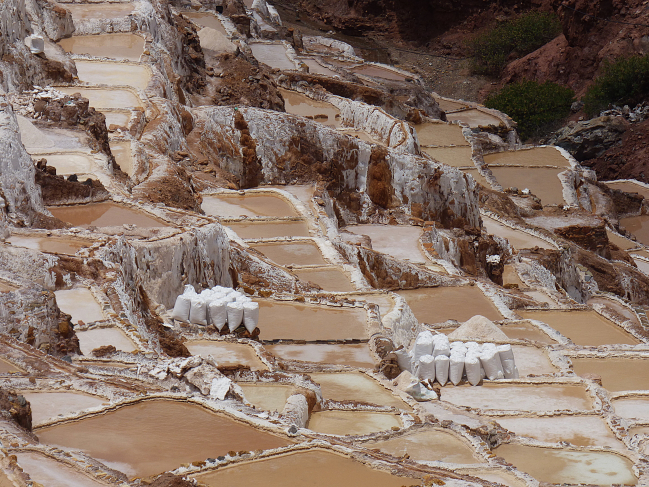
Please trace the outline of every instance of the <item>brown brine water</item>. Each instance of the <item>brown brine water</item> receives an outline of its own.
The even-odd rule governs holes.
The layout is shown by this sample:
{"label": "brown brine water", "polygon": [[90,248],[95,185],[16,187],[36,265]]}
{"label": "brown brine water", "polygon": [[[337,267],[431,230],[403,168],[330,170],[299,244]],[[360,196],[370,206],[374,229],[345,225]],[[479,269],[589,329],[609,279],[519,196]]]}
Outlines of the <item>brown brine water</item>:
{"label": "brown brine water", "polygon": [[419,321],[432,324],[444,322],[451,319],[463,322],[476,315],[482,315],[492,320],[502,320],[502,316],[495,306],[482,292],[478,286],[465,286],[461,287],[447,287],[425,288],[414,290],[397,291],[397,293],[403,296]]}
{"label": "brown brine water", "polygon": [[131,224],[141,228],[156,227],[167,227],[169,225],[153,218],[142,212],[111,202],[96,203],[61,207],[48,207],[49,211],[57,218],[78,227],[99,226],[97,227],[120,226],[127,224]]}

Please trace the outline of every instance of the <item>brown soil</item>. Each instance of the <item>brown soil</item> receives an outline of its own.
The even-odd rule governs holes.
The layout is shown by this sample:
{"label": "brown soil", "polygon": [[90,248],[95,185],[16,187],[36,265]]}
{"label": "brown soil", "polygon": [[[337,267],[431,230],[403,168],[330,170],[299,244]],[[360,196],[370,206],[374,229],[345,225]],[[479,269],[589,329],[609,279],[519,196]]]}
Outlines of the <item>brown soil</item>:
{"label": "brown soil", "polygon": [[0,389],[0,410],[2,415],[10,419],[23,428],[28,431],[32,431],[32,416],[31,407],[29,401],[23,396],[4,389]]}
{"label": "brown soil", "polygon": [[169,473],[165,473],[157,478],[153,483],[149,484],[150,487],[192,487],[195,485],[179,476]]}
{"label": "brown soil", "polygon": [[65,177],[56,175],[56,168],[47,166],[47,159],[40,159],[37,164],[37,169],[35,173],[35,181],[41,188],[43,203],[46,205],[55,205],[68,203],[72,201],[79,203],[86,203],[103,201],[109,198],[109,194],[100,181],[88,178],[84,181],[66,179]]}

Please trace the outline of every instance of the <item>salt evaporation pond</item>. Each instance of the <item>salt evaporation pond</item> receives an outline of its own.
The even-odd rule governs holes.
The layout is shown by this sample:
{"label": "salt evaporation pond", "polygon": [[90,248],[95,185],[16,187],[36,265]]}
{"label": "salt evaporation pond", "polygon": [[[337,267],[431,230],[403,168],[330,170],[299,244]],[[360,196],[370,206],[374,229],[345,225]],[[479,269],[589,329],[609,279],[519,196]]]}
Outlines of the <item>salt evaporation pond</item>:
{"label": "salt evaporation pond", "polygon": [[66,176],[76,174],[80,180],[84,180],[89,177],[93,178],[93,174],[96,169],[96,164],[94,159],[91,155],[85,154],[50,154],[44,155],[47,160],[47,165],[56,168],[57,175]]}
{"label": "salt evaporation pond", "polygon": [[21,368],[17,367],[13,364],[5,360],[1,359],[0,360],[0,373],[4,374],[9,373],[20,373],[24,372]]}
{"label": "salt evaporation pond", "polygon": [[110,110],[100,110],[100,112],[104,114],[105,118],[106,127],[110,129],[112,124],[118,127],[128,127],[131,118],[131,114],[130,110],[123,110],[114,109]]}
{"label": "salt evaporation pond", "polygon": [[612,400],[611,402],[615,410],[616,414],[624,418],[637,420],[646,422],[649,417],[649,396],[632,396],[630,397],[624,397]]}
{"label": "salt evaporation pond", "polygon": [[242,239],[256,239],[286,237],[309,237],[309,231],[306,221],[287,221],[285,222],[229,222],[225,225],[230,228]]}
{"label": "salt evaporation pond", "polygon": [[636,181],[610,181],[605,184],[613,189],[620,190],[629,193],[636,193],[640,195],[646,199],[649,199],[649,187]]}
{"label": "salt evaporation pond", "polygon": [[296,265],[300,266],[307,265],[326,265],[327,263],[324,259],[317,245],[312,242],[291,242],[289,243],[268,243],[251,245],[251,248],[257,250],[274,262],[280,265]]}
{"label": "salt evaporation pond", "polygon": [[441,323],[451,319],[456,321],[463,322],[476,315],[482,315],[493,321],[504,319],[496,307],[482,292],[478,286],[464,286],[460,287],[447,287],[425,288],[396,292],[405,299],[419,321],[430,324]]}
{"label": "salt evaporation pond", "polygon": [[151,69],[145,65],[112,62],[83,60],[75,60],[78,76],[80,81],[92,84],[97,84],[119,86],[128,85],[140,90],[145,90],[151,80],[152,74]]}
{"label": "salt evaporation pond", "polygon": [[568,160],[560,151],[557,147],[537,147],[530,149],[525,149],[514,151],[507,151],[488,154],[484,155],[484,162],[491,167],[496,165],[507,166],[552,166],[569,168],[570,164]]}
{"label": "salt evaporation pond", "polygon": [[[93,479],[77,470],[53,458],[37,452],[27,451],[11,452],[16,455],[18,463],[23,470],[28,473],[32,481],[47,487],[106,487],[107,484],[96,479]],[[13,486],[14,484],[10,482],[6,484],[0,483],[3,487],[8,486]]]}
{"label": "salt evaporation pond", "polygon": [[461,170],[465,175],[469,175],[478,183],[482,185],[486,188],[491,189],[492,187],[485,177],[480,174],[477,168],[462,168]]}
{"label": "salt evaporation pond", "polygon": [[529,474],[539,481],[558,484],[562,483],[577,484],[592,484],[606,486],[616,484],[636,485],[637,481],[632,469],[632,462],[623,456],[612,453],[580,451],[570,451],[559,449],[549,449],[517,444],[504,444],[495,449],[495,453],[514,465],[520,470]]}
{"label": "salt evaporation pond", "polygon": [[67,38],[61,39],[58,44],[67,52],[78,55],[86,55],[109,58],[117,60],[135,61],[139,61],[144,49],[145,42],[144,38],[138,35],[127,33],[114,33],[112,34],[74,36]]}
{"label": "salt evaporation pond", "polygon": [[92,293],[88,288],[82,287],[65,290],[61,290],[55,291],[56,300],[59,307],[63,312],[71,315],[73,324],[81,320],[86,323],[102,320],[104,319],[102,309]]}
{"label": "salt evaporation pond", "polygon": [[649,215],[640,215],[620,219],[620,225],[635,236],[639,242],[645,245],[649,245]]}
{"label": "salt evaporation pond", "polygon": [[262,485],[266,487],[327,487],[397,487],[417,483],[416,479],[393,476],[386,471],[375,470],[366,465],[336,453],[314,449],[283,455],[270,457],[265,459],[231,465],[194,476],[199,481],[211,487]]}
{"label": "salt evaporation pond", "polygon": [[621,249],[625,250],[638,248],[639,246],[638,242],[637,242],[614,233],[607,229],[607,236],[609,241]]}
{"label": "salt evaporation pond", "polygon": [[542,349],[531,346],[511,345],[515,356],[515,361],[521,377],[525,377],[531,375],[538,375],[553,374],[559,371],[553,366],[546,352]]}
{"label": "salt evaporation pond", "polygon": [[131,108],[142,108],[143,104],[139,97],[134,93],[128,89],[112,88],[90,88],[75,86],[65,87],[57,86],[56,90],[62,93],[69,95],[79,94],[83,97],[88,99],[91,107],[98,109]]}
{"label": "salt evaporation pond", "polygon": [[453,167],[473,167],[474,165],[472,158],[473,151],[471,147],[439,147],[435,148],[422,148],[422,150],[436,161]]}
{"label": "salt evaporation pond", "polygon": [[641,325],[637,315],[633,309],[617,300],[604,296],[595,296],[587,300],[587,304],[591,306],[598,304],[603,305],[622,317],[627,320],[629,320],[638,325]]}
{"label": "salt evaporation pond", "polygon": [[112,202],[102,202],[79,205],[55,207],[47,207],[53,216],[74,226],[85,228],[89,226],[107,227],[112,226],[121,226],[125,224],[130,224],[141,228],[160,227],[167,227],[167,224],[148,216],[144,213]]}
{"label": "salt evaporation pond", "polygon": [[68,391],[63,392],[23,392],[22,395],[30,402],[32,413],[32,420],[35,426],[41,424],[47,420],[55,419],[58,416],[82,411],[86,409],[107,405],[111,402],[106,399],[78,392]]}
{"label": "salt evaporation pond", "polygon": [[254,57],[259,61],[269,66],[274,69],[285,70],[295,70],[296,68],[295,64],[287,57],[286,48],[282,43],[250,43],[249,46],[252,51]]}
{"label": "salt evaporation pond", "polygon": [[583,311],[572,310],[568,311],[532,311],[518,310],[518,314],[525,319],[531,319],[544,322],[578,345],[587,346],[596,346],[610,344],[629,344],[634,345],[641,342],[618,326],[594,311],[589,310]]}
{"label": "salt evaporation pond", "polygon": [[563,187],[558,175],[565,169],[547,168],[509,167],[491,167],[489,168],[496,179],[504,189],[515,187],[522,190],[527,188],[536,196],[541,199],[541,203],[545,206],[552,205],[564,205],[565,203],[563,196]]}
{"label": "salt evaporation pond", "polygon": [[337,78],[341,76],[336,72],[331,69],[326,67],[321,64],[315,59],[304,57],[299,59],[309,67],[309,73],[333,77]]}
{"label": "salt evaporation pond", "polygon": [[110,144],[111,151],[120,169],[130,177],[132,177],[134,172],[132,153],[131,142],[129,141],[111,141]]}
{"label": "salt evaporation pond", "polygon": [[406,78],[406,76],[396,71],[380,66],[373,65],[369,64],[365,64],[352,68],[350,71],[356,74],[365,76],[374,77],[390,80],[397,81],[404,81]]}
{"label": "salt evaporation pond", "polygon": [[105,464],[132,477],[147,477],[178,467],[183,464],[224,455],[229,451],[245,451],[262,450],[286,446],[292,442],[288,439],[260,430],[222,414],[218,414],[192,403],[160,399],[153,399],[131,404],[100,415],[95,415],[78,421],[40,428],[35,431],[42,443],[61,447],[81,450]]}
{"label": "salt evaporation pond", "polygon": [[458,125],[439,122],[428,122],[426,123],[414,125],[420,145],[425,146],[471,146],[464,137],[462,127]]}
{"label": "salt evaporation pond", "polygon": [[482,216],[483,225],[489,234],[498,236],[507,239],[512,247],[516,249],[528,249],[537,247],[552,250],[556,250],[556,247],[548,242],[542,239],[517,229],[510,227],[488,217]]}
{"label": "salt evaporation pond", "polygon": [[328,102],[317,101],[312,99],[301,93],[287,90],[280,88],[279,90],[285,102],[285,108],[286,112],[292,114],[309,118],[329,126],[337,128],[341,126],[340,119],[340,110]]}
{"label": "salt evaporation pond", "polygon": [[234,343],[222,341],[200,340],[186,341],[184,344],[192,355],[199,355],[205,357],[212,356],[216,361],[219,366],[243,366],[248,367],[252,370],[265,370],[268,368],[259,358],[251,346],[239,343]]}
{"label": "salt evaporation pond", "polygon": [[452,433],[436,428],[432,429],[428,428],[386,440],[361,444],[366,448],[373,449],[377,448],[396,457],[401,457],[407,454],[411,460],[422,462],[438,461],[447,463],[466,464],[484,463],[486,461],[478,457],[468,443]]}
{"label": "salt evaporation pond", "polygon": [[208,12],[193,12],[189,11],[187,12],[182,12],[183,15],[191,20],[198,25],[202,27],[206,27],[214,29],[223,34],[226,35],[227,33],[221,22],[215,14]]}
{"label": "salt evaporation pond", "polygon": [[484,382],[482,386],[475,387],[469,385],[454,387],[445,387],[442,392],[441,400],[460,406],[490,410],[539,412],[561,410],[592,410],[592,401],[583,386],[575,385],[549,384],[520,385],[506,384],[497,384]]}
{"label": "salt evaporation pond", "polygon": [[348,226],[343,229],[349,232],[358,235],[366,235],[370,237],[373,250],[384,253],[397,259],[410,261],[414,263],[430,263],[423,252],[419,244],[419,240],[422,234],[422,228],[417,226],[395,225],[366,224]]}
{"label": "salt evaporation pond", "polygon": [[293,385],[288,385],[272,383],[249,383],[239,382],[238,385],[243,389],[245,399],[252,404],[258,409],[274,412],[272,411],[282,412],[287,399],[291,395],[295,388]]}
{"label": "salt evaporation pond", "polygon": [[116,327],[105,327],[103,328],[98,328],[82,331],[76,331],[80,346],[81,352],[85,355],[91,355],[92,351],[97,348],[110,345],[114,346],[118,351],[131,352],[138,350],[136,346],[130,338],[120,329]]}
{"label": "salt evaporation pond", "polygon": [[[503,286],[511,285],[515,285],[521,288],[527,287],[526,286],[518,274],[514,266],[510,265],[505,265],[502,276],[503,278]],[[483,216],[483,225],[485,220]]]}
{"label": "salt evaporation pond", "polygon": [[91,242],[85,242],[81,240],[50,236],[43,237],[33,236],[13,235],[6,240],[12,245],[46,252],[73,255],[79,250],[91,244]]}
{"label": "salt evaporation pond", "polygon": [[296,217],[298,214],[293,206],[286,200],[279,196],[264,194],[247,194],[245,195],[209,195],[203,196],[203,201],[201,207],[206,214],[211,216],[227,218],[252,217]]}
{"label": "salt evaporation pond", "polygon": [[601,377],[603,387],[612,392],[639,390],[649,390],[649,360],[631,358],[613,357],[607,357],[605,358],[571,358],[574,372],[578,375],[582,376],[585,374],[595,374]]}
{"label": "salt evaporation pond", "polygon": [[387,413],[340,410],[326,410],[312,413],[308,423],[307,428],[315,432],[326,434],[343,436],[352,435],[360,436],[382,431],[390,430],[394,427],[401,428],[402,426],[399,416],[391,413]]}
{"label": "salt evaporation pond", "polygon": [[515,323],[510,323],[500,326],[500,328],[508,337],[512,339],[527,340],[544,344],[553,344],[557,342],[551,338],[537,327],[529,322],[517,322]]}
{"label": "salt evaporation pond", "polygon": [[447,119],[449,122],[458,121],[467,125],[472,128],[476,128],[480,126],[485,126],[492,125],[499,126],[502,122],[499,118],[479,110],[475,109],[468,109],[447,114]]}
{"label": "salt evaporation pond", "polygon": [[438,98],[435,98],[440,108],[446,112],[449,112],[461,110],[469,108],[468,105],[459,101],[455,101]]}
{"label": "salt evaporation pond", "polygon": [[351,401],[360,402],[408,410],[412,409],[406,403],[399,398],[395,396],[387,389],[374,380],[362,373],[344,372],[338,373],[310,373],[311,379],[320,385],[322,394],[324,399],[336,401]]}
{"label": "salt evaporation pond", "polygon": [[568,416],[536,417],[527,417],[515,416],[507,417],[499,416],[496,421],[502,426],[520,436],[524,436],[548,443],[568,442],[574,445],[587,447],[591,446],[610,447],[616,449],[625,449],[624,444],[619,440],[615,436],[604,420],[598,416],[579,416],[572,415]]}
{"label": "salt evaporation pond", "polygon": [[324,267],[320,268],[306,268],[293,270],[300,280],[309,281],[318,285],[325,291],[332,292],[352,292],[356,290],[346,273],[337,267]]}
{"label": "salt evaporation pond", "polygon": [[353,367],[366,368],[373,368],[375,364],[367,344],[287,344],[269,345],[265,346],[266,350],[278,358],[285,360],[293,360],[323,364],[345,365]]}
{"label": "salt evaporation pond", "polygon": [[384,316],[388,313],[394,308],[395,304],[393,298],[387,293],[372,293],[368,294],[356,294],[351,297],[355,300],[365,301],[369,303],[378,305],[381,316]]}
{"label": "salt evaporation pond", "polygon": [[68,3],[64,4],[66,9],[69,10],[74,20],[95,19],[113,19],[125,17],[132,13],[134,10],[134,4],[130,2],[125,2],[121,3],[117,2],[115,3],[110,3],[80,4]]}
{"label": "salt evaporation pond", "polygon": [[366,327],[367,315],[364,308],[345,308],[300,304],[292,302],[279,302],[259,300],[260,312],[259,327],[261,331],[260,338],[264,340],[283,339],[316,341],[314,340],[323,340],[367,339]]}

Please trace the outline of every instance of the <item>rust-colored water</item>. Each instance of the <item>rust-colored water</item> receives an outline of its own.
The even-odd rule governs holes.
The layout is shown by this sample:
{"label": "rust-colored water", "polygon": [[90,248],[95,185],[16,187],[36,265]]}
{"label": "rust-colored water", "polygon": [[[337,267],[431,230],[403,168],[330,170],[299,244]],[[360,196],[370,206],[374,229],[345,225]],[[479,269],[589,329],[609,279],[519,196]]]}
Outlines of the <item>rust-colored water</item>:
{"label": "rust-colored water", "polygon": [[325,291],[336,292],[351,292],[357,289],[352,285],[349,277],[340,269],[336,267],[328,267],[324,268],[312,268],[293,270],[300,280],[309,281],[318,285]]}
{"label": "rust-colored water", "polygon": [[302,221],[288,221],[286,222],[230,222],[225,224],[230,228],[242,239],[256,239],[286,237],[294,237],[298,236],[309,237],[309,231],[306,222]]}
{"label": "rust-colored water", "polygon": [[521,310],[517,312],[525,319],[534,319],[546,323],[573,341],[576,345],[595,346],[609,344],[630,344],[634,345],[641,342],[612,322],[608,320],[594,311],[529,311]]}
{"label": "rust-colored water", "polygon": [[256,216],[279,217],[294,217],[298,215],[294,207],[286,200],[278,196],[269,195],[247,194],[245,195],[232,195],[204,196],[203,201],[201,206],[206,214],[217,217],[226,217],[237,218],[243,216],[253,217]]}
{"label": "rust-colored water", "polygon": [[400,487],[404,485],[419,484],[417,480],[390,475],[387,471],[374,470],[368,466],[351,459],[335,453],[315,449],[286,455],[271,457],[267,459],[232,465],[210,472],[193,476],[210,487],[237,486],[291,487],[365,487]]}
{"label": "rust-colored water", "polygon": [[488,154],[484,156],[484,162],[490,166],[494,165],[517,166],[543,166],[570,167],[569,162],[556,147],[536,147],[534,148],[515,151],[510,151]]}
{"label": "rust-colored water", "polygon": [[554,483],[583,484],[592,484],[606,486],[614,484],[626,484],[635,485],[637,481],[632,469],[633,464],[629,459],[613,453],[582,451],[578,452],[559,449],[549,449],[516,444],[504,444],[494,450],[496,454],[502,457],[508,462],[542,482]]}
{"label": "rust-colored water", "polygon": [[192,355],[200,355],[204,357],[212,356],[220,366],[235,366],[242,365],[248,367],[252,370],[267,370],[266,366],[259,358],[252,347],[239,343],[233,343],[221,341],[202,340],[186,341],[185,345]]}
{"label": "rust-colored water", "polygon": [[28,236],[12,235],[7,241],[13,245],[47,252],[74,255],[80,249],[90,244],[90,242],[85,242],[81,240],[62,238],[52,236],[44,237]]}
{"label": "rust-colored water", "polygon": [[342,373],[313,373],[309,374],[314,382],[320,385],[323,397],[325,399],[337,401],[354,401],[361,402],[383,406],[392,406],[400,409],[411,410],[410,406],[394,395],[387,389],[372,379],[362,373],[352,372],[346,372]]}
{"label": "rust-colored water", "polygon": [[150,217],[143,213],[111,202],[104,202],[100,203],[95,203],[62,207],[48,207],[53,216],[78,227],[99,226],[97,227],[120,226],[124,224],[131,224],[141,228],[154,227],[167,227],[167,224]]}
{"label": "rust-colored water", "polygon": [[422,151],[432,157],[435,161],[454,167],[473,167],[474,165],[472,158],[472,147],[438,147],[436,148],[422,148]]}
{"label": "rust-colored water", "polygon": [[429,123],[418,124],[414,126],[416,131],[419,142],[421,146],[448,146],[452,145],[461,146],[469,146],[469,144],[463,135],[463,130],[460,126],[451,124],[428,122]]}
{"label": "rust-colored water", "polygon": [[571,358],[574,372],[581,376],[587,373],[599,375],[602,379],[602,383],[603,387],[612,392],[616,392],[630,390],[649,390],[649,360],[629,358],[611,357],[604,358]]}
{"label": "rust-colored water", "polygon": [[366,325],[367,319],[366,311],[362,308],[341,308],[268,301],[259,301],[260,309],[259,327],[261,331],[260,338],[265,340],[280,339],[307,340],[311,341],[320,340],[367,339]]}
{"label": "rust-colored water", "polygon": [[413,290],[397,291],[400,295],[404,297],[417,318],[421,322],[432,324],[439,323],[452,319],[457,321],[463,322],[476,315],[482,315],[492,320],[499,320],[504,319],[495,306],[482,292],[478,286],[465,286],[461,287],[448,287],[424,288]]}
{"label": "rust-colored water", "polygon": [[126,33],[115,33],[113,34],[88,35],[65,38],[59,41],[59,45],[67,52],[74,54],[85,54],[98,57],[103,57],[121,60],[138,61],[143,52],[145,41],[143,37],[134,34]]}
{"label": "rust-colored water", "polygon": [[301,93],[282,89],[278,89],[285,101],[285,108],[286,112],[292,114],[310,118],[329,126],[336,127],[340,127],[340,113],[338,109],[330,103],[314,100]]}
{"label": "rust-colored water", "polygon": [[320,433],[343,436],[350,435],[365,435],[377,432],[390,430],[393,427],[401,427],[402,425],[398,415],[390,413],[386,413],[354,411],[328,410],[312,413],[307,427],[313,431]]}
{"label": "rust-colored water", "polygon": [[620,225],[635,236],[639,242],[645,245],[649,245],[649,215],[641,215],[639,216],[634,216],[620,219]]}
{"label": "rust-colored water", "polygon": [[557,175],[565,169],[546,168],[512,167],[489,167],[492,173],[504,189],[512,187],[515,187],[521,190],[527,188],[536,196],[540,198],[543,205],[564,205],[563,192],[563,188],[560,180]]}
{"label": "rust-colored water", "polygon": [[147,477],[178,467],[183,463],[188,463],[227,454],[228,451],[259,450],[281,447],[292,443],[288,439],[266,432],[194,404],[162,399],[154,399],[122,407],[116,410],[74,422],[37,429],[36,433],[41,443],[81,450],[105,464],[125,473],[130,477]]}
{"label": "rust-colored water", "polygon": [[268,243],[252,245],[252,248],[261,252],[267,257],[279,265],[323,265],[327,264],[322,255],[317,245],[311,242],[293,242],[289,243]]}
{"label": "rust-colored water", "polygon": [[281,359],[327,364],[346,365],[354,367],[367,368],[373,368],[375,364],[367,344],[314,344],[289,344],[269,345],[265,346],[268,352]]}
{"label": "rust-colored water", "polygon": [[502,325],[500,328],[509,338],[514,339],[528,340],[538,342],[542,344],[552,344],[556,342],[545,333],[534,325],[528,322],[517,322],[519,323],[514,323]]}

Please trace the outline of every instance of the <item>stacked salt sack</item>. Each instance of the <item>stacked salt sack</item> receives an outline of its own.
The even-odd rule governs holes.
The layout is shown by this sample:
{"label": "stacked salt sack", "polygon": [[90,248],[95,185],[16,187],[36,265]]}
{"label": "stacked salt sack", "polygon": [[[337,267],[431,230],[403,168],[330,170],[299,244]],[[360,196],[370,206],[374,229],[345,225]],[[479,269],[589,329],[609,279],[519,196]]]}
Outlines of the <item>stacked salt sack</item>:
{"label": "stacked salt sack", "polygon": [[481,345],[474,341],[449,341],[458,339],[479,340],[508,340],[507,336],[485,317],[477,315],[473,317],[449,335],[435,334],[425,330],[419,334],[411,351],[403,349],[395,351],[400,369],[411,371],[419,380],[437,381],[443,386],[449,381],[456,386],[465,378],[471,385],[478,385],[483,378],[491,380],[519,378],[518,371],[515,364],[513,352],[510,345],[497,346],[492,343],[485,343]]}
{"label": "stacked salt sack", "polygon": [[220,286],[204,290],[199,295],[191,285],[186,285],[183,294],[177,297],[172,315],[173,319],[200,325],[213,325],[220,331],[227,325],[230,332],[232,332],[243,323],[247,330],[252,333],[257,326],[259,318],[259,304],[254,302],[247,296],[233,289]]}

